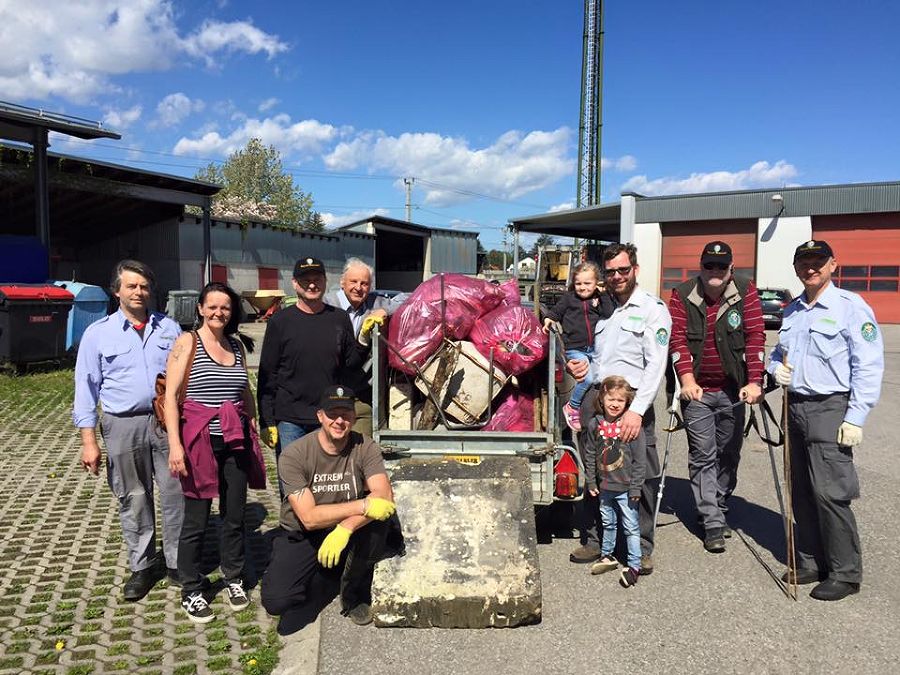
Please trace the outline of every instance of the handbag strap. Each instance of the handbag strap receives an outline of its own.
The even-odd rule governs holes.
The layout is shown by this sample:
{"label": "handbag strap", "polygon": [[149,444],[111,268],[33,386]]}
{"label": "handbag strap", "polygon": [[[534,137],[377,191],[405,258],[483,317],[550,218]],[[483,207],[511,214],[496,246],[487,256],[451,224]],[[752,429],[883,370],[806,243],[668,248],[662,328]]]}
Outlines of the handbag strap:
{"label": "handbag strap", "polygon": [[199,338],[197,331],[192,330],[191,332],[192,338],[191,347],[184,376],[177,392],[176,400],[180,406],[184,402],[189,379],[197,348],[197,341]]}

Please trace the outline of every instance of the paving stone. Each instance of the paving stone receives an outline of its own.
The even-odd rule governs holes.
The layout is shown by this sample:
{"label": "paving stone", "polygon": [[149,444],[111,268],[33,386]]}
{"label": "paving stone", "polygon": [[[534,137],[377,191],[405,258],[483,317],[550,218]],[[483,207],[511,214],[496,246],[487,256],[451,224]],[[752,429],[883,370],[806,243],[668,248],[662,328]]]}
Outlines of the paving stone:
{"label": "paving stone", "polygon": [[378,563],[373,582],[373,608],[376,626],[467,628],[516,626],[541,620],[541,586],[537,557],[530,474],[527,461],[517,458],[491,458],[473,466],[446,460],[405,460],[390,477],[406,542],[406,555]]}
{"label": "paving stone", "polygon": [[[0,377],[0,410],[4,410],[0,433],[0,495],[0,655],[0,674],[17,673],[177,673],[244,672],[243,659],[266,648],[268,668],[253,670],[265,674],[277,663],[278,637],[268,636],[274,624],[258,603],[258,588],[251,589],[252,607],[237,615],[218,596],[213,603],[219,619],[208,627],[193,625],[180,609],[180,590],[162,582],[143,601],[128,604],[121,598],[122,586],[130,574],[120,529],[117,506],[104,477],[89,476],[79,466],[80,441],[71,423],[72,371],[15,378]],[[264,571],[268,554],[266,530],[277,526],[278,504],[277,484],[265,491],[248,492],[247,526],[247,560],[256,578]],[[211,572],[217,566],[218,506],[215,502],[203,558]],[[260,626],[260,633],[241,633],[249,625]],[[265,449],[267,462],[274,464],[273,451]],[[250,644],[246,638],[259,635],[266,638]],[[211,626],[216,640],[209,640],[205,634]]]}

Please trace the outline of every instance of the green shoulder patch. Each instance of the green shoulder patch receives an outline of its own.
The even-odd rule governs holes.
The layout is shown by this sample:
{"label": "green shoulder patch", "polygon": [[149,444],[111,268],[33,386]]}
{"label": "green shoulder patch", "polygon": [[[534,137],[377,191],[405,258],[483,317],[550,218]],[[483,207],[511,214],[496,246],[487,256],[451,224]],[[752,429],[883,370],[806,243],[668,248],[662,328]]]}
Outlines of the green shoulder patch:
{"label": "green shoulder patch", "polygon": [[860,329],[863,339],[869,342],[873,341],[877,338],[878,330],[874,323],[866,321],[868,322],[863,323]]}
{"label": "green shoulder patch", "polygon": [[664,346],[668,344],[668,331],[664,328],[659,328],[656,333],[656,340],[660,345]]}

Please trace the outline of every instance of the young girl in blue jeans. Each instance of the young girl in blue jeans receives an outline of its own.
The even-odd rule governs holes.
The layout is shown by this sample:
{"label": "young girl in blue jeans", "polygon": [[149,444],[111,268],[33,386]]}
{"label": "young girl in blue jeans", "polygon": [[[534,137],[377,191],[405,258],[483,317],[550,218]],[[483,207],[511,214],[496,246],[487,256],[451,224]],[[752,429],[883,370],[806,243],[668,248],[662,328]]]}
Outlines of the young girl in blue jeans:
{"label": "young girl in blue jeans", "polygon": [[[544,313],[544,332],[548,333],[553,322],[561,323],[566,360],[582,360],[591,363],[594,349],[594,330],[598,320],[610,318],[614,307],[611,297],[599,288],[600,272],[598,266],[590,261],[576,266],[574,277],[573,288],[563,294],[554,307]],[[568,426],[575,432],[581,431],[580,409],[583,398],[592,383],[589,377],[576,384],[563,409]]]}
{"label": "young girl in blue jeans", "polygon": [[600,574],[617,568],[619,563],[613,556],[617,534],[617,510],[620,514],[627,545],[627,566],[620,572],[620,584],[627,588],[636,584],[639,576],[641,552],[638,506],[645,473],[646,441],[642,430],[632,442],[621,442],[621,418],[634,398],[635,392],[622,376],[608,376],[600,384],[596,415],[589,420],[583,446],[588,491],[593,496],[599,496],[602,527],[601,559],[591,566],[591,574]]}

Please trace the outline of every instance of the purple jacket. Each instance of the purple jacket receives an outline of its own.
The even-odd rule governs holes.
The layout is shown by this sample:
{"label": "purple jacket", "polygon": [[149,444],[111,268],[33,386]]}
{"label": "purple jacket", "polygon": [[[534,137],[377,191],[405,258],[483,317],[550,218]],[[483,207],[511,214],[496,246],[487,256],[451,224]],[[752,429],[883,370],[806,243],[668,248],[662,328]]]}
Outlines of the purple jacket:
{"label": "purple jacket", "polygon": [[[218,466],[212,448],[209,430],[209,422],[215,415],[219,417],[226,446],[233,451],[247,451],[242,420],[245,416],[243,402],[225,402],[218,408],[205,406],[188,399],[184,401],[181,430],[182,442],[185,449],[185,464],[189,475],[180,477],[183,492],[186,497],[197,499],[219,498]],[[248,470],[248,488],[253,489],[266,489],[266,472],[257,434],[251,427],[249,432],[251,443],[251,459]]]}

